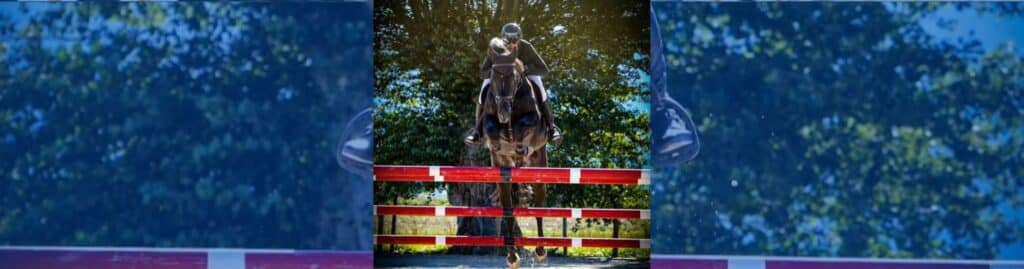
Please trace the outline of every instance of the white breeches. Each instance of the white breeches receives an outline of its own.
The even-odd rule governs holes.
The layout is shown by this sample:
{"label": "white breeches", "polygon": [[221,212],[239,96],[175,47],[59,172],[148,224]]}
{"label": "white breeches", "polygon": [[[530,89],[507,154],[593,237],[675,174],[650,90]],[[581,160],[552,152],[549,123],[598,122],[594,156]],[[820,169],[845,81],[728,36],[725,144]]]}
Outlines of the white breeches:
{"label": "white breeches", "polygon": [[540,76],[532,75],[526,77],[531,81],[538,87],[539,87],[539,91],[541,95],[541,101],[546,103],[547,99],[547,94],[541,78]]}

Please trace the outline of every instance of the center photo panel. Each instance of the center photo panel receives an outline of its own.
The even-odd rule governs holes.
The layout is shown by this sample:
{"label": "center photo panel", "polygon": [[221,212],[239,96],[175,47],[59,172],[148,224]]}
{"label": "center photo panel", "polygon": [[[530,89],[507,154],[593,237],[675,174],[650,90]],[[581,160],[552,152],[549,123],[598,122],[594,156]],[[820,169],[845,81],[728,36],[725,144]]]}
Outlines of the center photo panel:
{"label": "center photo panel", "polygon": [[648,267],[650,254],[650,99],[650,3],[639,1],[528,1],[378,1],[374,3],[374,104],[373,119],[374,151],[374,249],[376,267],[523,267],[533,266],[588,267]]}

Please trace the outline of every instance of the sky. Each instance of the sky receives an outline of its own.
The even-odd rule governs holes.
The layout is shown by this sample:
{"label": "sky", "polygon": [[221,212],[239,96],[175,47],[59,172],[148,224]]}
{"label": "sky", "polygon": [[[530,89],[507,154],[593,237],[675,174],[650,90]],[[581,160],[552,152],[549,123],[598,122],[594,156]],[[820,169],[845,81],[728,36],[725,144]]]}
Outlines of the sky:
{"label": "sky", "polygon": [[[1019,48],[1024,42],[1024,15],[1006,16],[990,13],[981,13],[974,10],[958,10],[952,6],[946,6],[939,9],[933,14],[922,18],[919,22],[926,32],[936,37],[941,41],[955,43],[958,38],[967,37],[973,37],[979,40],[986,51],[991,51],[1001,46],[1009,44]],[[1014,50],[1019,54],[1024,52],[1018,48]],[[951,23],[946,23],[945,19],[952,19]]]}

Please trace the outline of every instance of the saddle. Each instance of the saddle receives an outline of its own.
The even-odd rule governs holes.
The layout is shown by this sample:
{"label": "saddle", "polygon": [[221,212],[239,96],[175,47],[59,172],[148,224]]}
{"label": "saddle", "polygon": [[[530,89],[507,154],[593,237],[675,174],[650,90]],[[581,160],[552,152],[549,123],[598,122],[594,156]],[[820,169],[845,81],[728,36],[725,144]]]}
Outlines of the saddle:
{"label": "saddle", "polygon": [[[544,101],[540,100],[542,94],[539,87],[533,81],[529,79],[524,77],[525,82],[526,81],[530,84],[531,88],[536,99],[536,103],[540,103]],[[487,91],[482,89],[479,93],[479,95],[477,100],[482,104],[484,99],[486,98]],[[542,110],[541,113],[545,113]]]}

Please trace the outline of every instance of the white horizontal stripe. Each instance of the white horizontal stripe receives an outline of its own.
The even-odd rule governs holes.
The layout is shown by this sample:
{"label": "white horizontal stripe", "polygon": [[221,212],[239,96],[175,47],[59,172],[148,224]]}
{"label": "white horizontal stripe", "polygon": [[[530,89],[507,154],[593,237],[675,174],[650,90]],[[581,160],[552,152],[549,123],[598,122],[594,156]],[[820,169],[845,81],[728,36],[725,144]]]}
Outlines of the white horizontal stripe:
{"label": "white horizontal stripe", "polygon": [[765,269],[765,261],[758,259],[736,258],[732,258],[728,260],[727,267],[729,269]]}
{"label": "white horizontal stripe", "polygon": [[572,247],[582,247],[582,239],[580,238],[572,238]]}
{"label": "white horizontal stripe", "polygon": [[442,206],[435,206],[434,208],[435,214],[433,215],[438,216],[446,216],[446,207]]}
{"label": "white horizontal stripe", "polygon": [[446,245],[446,236],[435,236],[435,245],[444,246]]}
{"label": "white horizontal stripe", "polygon": [[645,170],[641,170],[641,174],[639,179],[638,180],[638,184],[641,185],[649,185],[650,183],[650,170],[644,169]]}
{"label": "white horizontal stripe", "polygon": [[571,168],[570,171],[570,184],[578,184],[580,183],[581,173],[581,169],[579,168]]}
{"label": "white horizontal stripe", "polygon": [[207,269],[246,269],[245,258],[245,253],[240,251],[211,251],[207,253]]}
{"label": "white horizontal stripe", "polygon": [[662,254],[651,254],[651,260],[720,260],[724,261],[732,259],[750,259],[768,261],[814,262],[841,262],[864,263],[896,263],[919,264],[925,263],[942,264],[974,264],[1000,266],[1024,266],[1024,261],[990,260],[961,260],[939,259],[894,259],[872,258],[859,258],[837,257],[832,258],[814,257],[765,256],[739,256],[717,255],[684,255]]}
{"label": "white horizontal stripe", "polygon": [[582,218],[582,209],[576,208],[572,208],[571,211],[571,217],[574,218]]}
{"label": "white horizontal stripe", "polygon": [[650,219],[650,210],[641,210],[640,213],[640,219]]}

